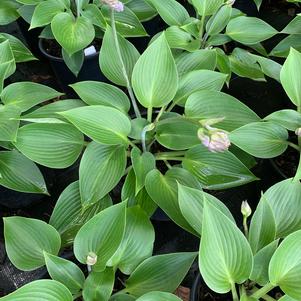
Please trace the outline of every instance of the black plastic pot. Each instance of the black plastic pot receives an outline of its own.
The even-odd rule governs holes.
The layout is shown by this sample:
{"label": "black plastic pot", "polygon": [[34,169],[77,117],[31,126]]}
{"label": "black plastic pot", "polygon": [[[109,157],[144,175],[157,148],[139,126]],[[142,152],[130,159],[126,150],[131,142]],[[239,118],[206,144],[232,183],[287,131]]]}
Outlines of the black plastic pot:
{"label": "black plastic pot", "polygon": [[53,70],[57,80],[63,91],[70,97],[74,97],[75,93],[68,85],[81,81],[88,81],[86,80],[96,81],[109,82],[107,78],[103,75],[100,69],[98,61],[99,57],[99,52],[85,57],[85,59],[82,68],[77,77],[71,72],[67,66],[62,58],[53,56],[47,53],[43,45],[43,39],[40,39],[38,44],[39,48],[43,55],[48,59]]}

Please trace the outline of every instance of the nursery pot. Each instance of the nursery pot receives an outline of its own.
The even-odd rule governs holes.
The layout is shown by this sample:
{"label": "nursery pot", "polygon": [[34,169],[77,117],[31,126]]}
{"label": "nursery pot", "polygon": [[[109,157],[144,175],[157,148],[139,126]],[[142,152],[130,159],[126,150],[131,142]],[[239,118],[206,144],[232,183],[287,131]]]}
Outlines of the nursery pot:
{"label": "nursery pot", "polygon": [[61,57],[57,57],[47,53],[43,43],[43,39],[39,39],[39,48],[45,58],[46,57],[49,61],[51,66],[55,74],[57,80],[63,91],[68,94],[69,97],[75,97],[75,93],[68,85],[81,81],[86,81],[90,80],[93,81],[97,81],[108,82],[108,80],[102,73],[100,69],[98,60],[99,58],[99,52],[86,56],[85,57],[83,65],[77,77],[71,72]]}

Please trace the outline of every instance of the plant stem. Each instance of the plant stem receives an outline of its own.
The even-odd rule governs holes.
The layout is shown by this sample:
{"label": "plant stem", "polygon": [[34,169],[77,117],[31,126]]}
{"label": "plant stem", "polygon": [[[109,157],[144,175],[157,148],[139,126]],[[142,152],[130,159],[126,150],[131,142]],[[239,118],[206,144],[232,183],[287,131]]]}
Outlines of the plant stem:
{"label": "plant stem", "polygon": [[116,27],[115,22],[115,18],[114,11],[115,10],[111,9],[111,23],[114,39],[115,44],[118,57],[121,63],[122,68],[122,72],[125,79],[127,88],[135,114],[137,118],[141,118],[141,114],[138,107],[133,91],[131,85],[126,69],[122,56],[120,47],[118,39]]}
{"label": "plant stem", "polygon": [[239,301],[239,299],[236,288],[235,283],[232,283],[231,288],[232,295],[233,301]]}
{"label": "plant stem", "polygon": [[132,141],[128,139],[127,141],[129,144],[129,146],[130,144],[133,148],[137,146],[132,142]]}
{"label": "plant stem", "polygon": [[183,156],[187,153],[184,151],[177,151],[172,152],[161,152],[156,154],[156,155],[161,156],[169,157],[170,156],[175,157],[182,156]]}
{"label": "plant stem", "polygon": [[163,106],[160,110],[156,117],[156,118],[154,122],[155,123],[159,122],[160,119],[166,108],[166,106]]}
{"label": "plant stem", "polygon": [[299,148],[301,147],[291,142],[287,141],[287,143],[286,141],[287,145],[293,148],[299,152],[300,152],[301,149]]}
{"label": "plant stem", "polygon": [[247,218],[245,215],[243,218],[243,226],[245,235],[248,240],[249,235],[249,231],[247,223]]}
{"label": "plant stem", "polygon": [[274,287],[270,282],[268,283],[263,287],[255,292],[251,295],[252,298],[259,299],[266,295],[266,294],[274,288]]}
{"label": "plant stem", "polygon": [[171,112],[173,108],[177,105],[178,102],[172,102],[168,109],[167,108],[166,112]]}
{"label": "plant stem", "polygon": [[296,182],[300,180],[301,178],[301,137],[298,137],[298,141],[300,149],[299,151],[300,153],[299,165],[298,166],[297,171],[293,180],[293,182]]}
{"label": "plant stem", "polygon": [[205,19],[205,15],[202,15],[201,18],[201,23],[200,30],[199,34],[200,40],[203,40],[204,31]]}
{"label": "plant stem", "polygon": [[168,169],[171,169],[172,167],[167,160],[163,160]]}
{"label": "plant stem", "polygon": [[147,118],[148,122],[152,123],[150,122],[152,122],[152,118],[153,108],[151,107],[150,106],[147,110]]}
{"label": "plant stem", "polygon": [[160,156],[156,156],[156,160],[159,161],[167,161],[165,160],[174,161],[183,161],[184,159],[184,157],[172,157]]}

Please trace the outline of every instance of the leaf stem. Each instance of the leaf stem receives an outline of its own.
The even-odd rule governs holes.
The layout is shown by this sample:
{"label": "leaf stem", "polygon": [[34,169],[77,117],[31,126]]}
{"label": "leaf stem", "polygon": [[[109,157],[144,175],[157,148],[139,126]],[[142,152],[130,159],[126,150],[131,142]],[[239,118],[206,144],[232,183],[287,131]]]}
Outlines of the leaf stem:
{"label": "leaf stem", "polygon": [[251,295],[252,298],[259,299],[266,295],[266,294],[274,288],[274,287],[270,282],[268,283],[263,287],[255,292]]}
{"label": "leaf stem", "polygon": [[291,142],[287,141],[287,143],[286,141],[287,145],[293,148],[299,152],[300,152],[301,149],[299,148],[301,147]]}
{"label": "leaf stem", "polygon": [[122,68],[122,72],[125,79],[127,88],[135,114],[137,118],[141,118],[141,114],[138,107],[133,91],[131,85],[122,56],[118,39],[116,27],[115,22],[115,18],[114,11],[115,10],[111,9],[111,23],[114,39],[115,44],[117,52],[118,57],[121,63]]}
{"label": "leaf stem", "polygon": [[167,156],[169,157],[163,156],[157,156],[154,158],[158,161],[164,161],[168,160],[173,161],[183,161],[184,159],[184,157],[171,157]]}
{"label": "leaf stem", "polygon": [[231,285],[231,289],[233,301],[239,301],[239,299],[236,288],[235,283],[232,283]]}
{"label": "leaf stem", "polygon": [[148,122],[152,123],[150,122],[152,122],[152,118],[153,108],[151,107],[150,106],[147,110],[147,118]]}
{"label": "leaf stem", "polygon": [[247,218],[245,215],[243,218],[243,223],[244,233],[247,239],[248,239],[249,235],[249,231],[247,222]]}

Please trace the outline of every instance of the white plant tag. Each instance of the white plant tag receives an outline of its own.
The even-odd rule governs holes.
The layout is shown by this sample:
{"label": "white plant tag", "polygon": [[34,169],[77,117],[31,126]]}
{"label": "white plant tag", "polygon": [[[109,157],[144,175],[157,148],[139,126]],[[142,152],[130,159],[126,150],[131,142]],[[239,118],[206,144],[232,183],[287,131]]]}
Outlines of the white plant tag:
{"label": "white plant tag", "polygon": [[89,47],[85,49],[84,48],[84,52],[85,56],[89,56],[97,52],[95,47],[93,45]]}

